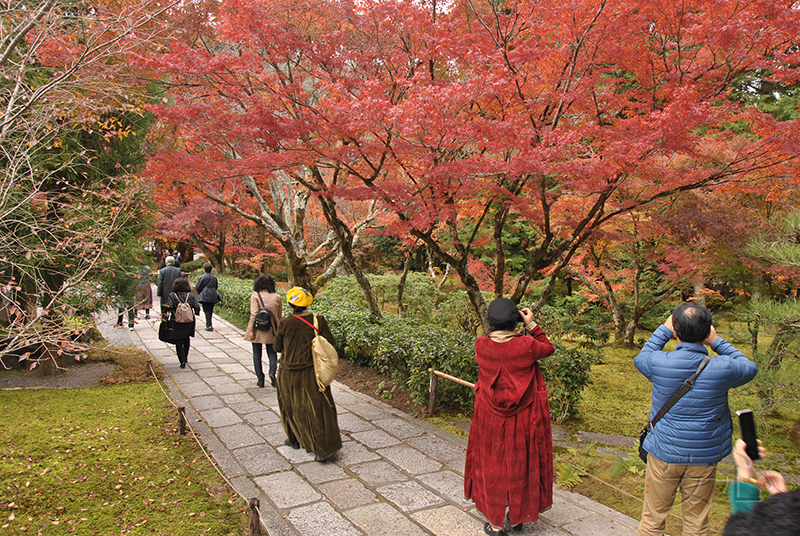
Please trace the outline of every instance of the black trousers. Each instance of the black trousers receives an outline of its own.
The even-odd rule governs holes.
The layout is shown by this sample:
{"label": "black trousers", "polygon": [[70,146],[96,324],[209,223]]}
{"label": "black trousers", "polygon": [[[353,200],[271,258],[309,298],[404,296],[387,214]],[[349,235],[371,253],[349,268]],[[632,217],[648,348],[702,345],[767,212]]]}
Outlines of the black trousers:
{"label": "black trousers", "polygon": [[215,303],[208,303],[204,302],[201,303],[202,307],[206,320],[206,327],[212,327],[212,316]]}
{"label": "black trousers", "polygon": [[188,354],[190,347],[190,337],[186,337],[185,339],[180,339],[175,342],[176,352],[180,363],[186,363],[188,358]]}

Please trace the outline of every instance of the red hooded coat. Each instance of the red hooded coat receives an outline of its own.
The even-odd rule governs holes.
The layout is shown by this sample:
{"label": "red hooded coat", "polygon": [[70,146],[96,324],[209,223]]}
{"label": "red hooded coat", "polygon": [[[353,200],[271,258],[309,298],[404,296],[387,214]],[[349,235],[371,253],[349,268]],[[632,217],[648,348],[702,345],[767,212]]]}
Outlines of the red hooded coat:
{"label": "red hooded coat", "polygon": [[538,520],[539,513],[553,504],[553,460],[552,437],[547,389],[537,360],[553,355],[554,347],[538,326],[531,331],[530,337],[508,332],[497,332],[478,338],[475,343],[476,357],[479,367],[479,377],[475,387],[476,397],[468,444],[465,471],[465,497],[473,499],[478,510],[495,526],[502,526],[507,506],[511,525]]}

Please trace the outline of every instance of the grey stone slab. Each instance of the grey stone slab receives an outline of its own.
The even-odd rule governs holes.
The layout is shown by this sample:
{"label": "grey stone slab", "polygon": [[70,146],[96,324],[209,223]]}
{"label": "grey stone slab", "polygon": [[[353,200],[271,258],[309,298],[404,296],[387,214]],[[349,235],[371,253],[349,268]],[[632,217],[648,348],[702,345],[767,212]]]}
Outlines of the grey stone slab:
{"label": "grey stone slab", "polygon": [[372,430],[370,431],[351,433],[350,435],[353,439],[363,444],[371,449],[383,448],[401,443],[398,439],[381,430]]}
{"label": "grey stone slab", "polygon": [[585,442],[596,441],[599,443],[606,445],[628,447],[632,448],[637,446],[638,438],[609,434],[581,431],[577,431],[577,438],[578,442]]}
{"label": "grey stone slab", "polygon": [[267,425],[254,427],[255,431],[265,438],[266,441],[273,446],[278,446],[283,445],[284,440],[287,438],[282,424],[279,423]]}
{"label": "grey stone slab", "polygon": [[240,392],[242,393],[220,395],[224,402],[229,405],[246,403],[255,402],[255,399],[251,395],[246,392]]}
{"label": "grey stone slab", "polygon": [[195,360],[189,363],[190,368],[198,373],[199,376],[203,371],[213,370],[217,370],[216,365],[208,360],[203,360],[199,361]]}
{"label": "grey stone slab", "polygon": [[233,425],[234,426],[216,428],[215,431],[219,438],[228,448],[232,450],[240,448],[264,443],[264,439],[254,431],[247,425],[243,424]]}
{"label": "grey stone slab", "polygon": [[376,499],[375,493],[369,490],[359,481],[352,479],[346,479],[326,483],[319,486],[318,490],[334,504],[339,510],[345,510],[374,503]]}
{"label": "grey stone slab", "polygon": [[294,449],[291,447],[283,444],[277,448],[277,451],[286,458],[289,462],[293,464],[306,462],[314,460],[315,456],[313,453],[308,453],[302,447],[298,449]]}
{"label": "grey stone slab", "polygon": [[213,428],[233,425],[242,422],[242,419],[237,415],[230,408],[224,407],[225,408],[213,409],[199,412],[201,416],[209,426]]}
{"label": "grey stone slab", "polygon": [[190,398],[197,397],[207,395],[211,395],[215,394],[213,390],[204,382],[200,381],[200,382],[191,383],[187,384],[180,383],[180,389],[185,397]]}
{"label": "grey stone slab", "polygon": [[234,363],[233,361],[227,353],[223,351],[217,350],[205,352],[206,356],[217,365]]}
{"label": "grey stone slab", "polygon": [[225,372],[219,369],[215,366],[213,364],[209,364],[209,367],[205,368],[201,368],[196,371],[197,375],[207,381],[211,378],[226,378],[228,377]]}
{"label": "grey stone slab", "polygon": [[253,372],[246,371],[248,372],[244,372],[234,373],[230,376],[235,380],[242,383],[247,388],[257,387],[257,378]]}
{"label": "grey stone slab", "polygon": [[348,413],[341,413],[337,415],[337,420],[340,430],[351,433],[375,430],[375,427],[370,423],[351,413],[347,412]]}
{"label": "grey stone slab", "polygon": [[175,373],[171,374],[173,380],[178,384],[190,384],[197,383],[202,381],[200,377],[194,371],[190,371],[185,369],[177,369],[180,371]]}
{"label": "grey stone slab", "polygon": [[373,404],[365,403],[357,404],[350,405],[347,409],[356,414],[369,421],[387,418],[391,415],[384,409]]}
{"label": "grey stone slab", "polygon": [[216,409],[221,408],[225,406],[224,402],[217,396],[213,395],[209,395],[205,396],[195,397],[188,400],[197,411],[202,411],[212,409]]}
{"label": "grey stone slab", "polygon": [[568,429],[564,427],[553,425],[552,428],[552,436],[553,440],[566,441],[571,441],[571,435]]}
{"label": "grey stone slab", "polygon": [[461,510],[451,505],[448,505],[440,508],[437,508],[415,513],[411,517],[430,532],[439,536],[462,536],[468,534],[472,534],[477,535],[483,533],[483,524],[478,520]]}
{"label": "grey stone slab", "polygon": [[231,379],[228,383],[212,386],[215,392],[221,395],[241,394],[247,392],[247,390],[244,386],[237,382]]}
{"label": "grey stone slab", "polygon": [[364,403],[364,400],[353,394],[353,392],[348,389],[347,390],[337,389],[335,386],[337,385],[335,381],[332,385],[332,391],[335,402],[338,405],[349,406],[355,404],[360,404]]}
{"label": "grey stone slab", "polygon": [[245,470],[247,474],[253,476],[269,474],[290,469],[291,465],[282,457],[277,454],[273,448],[266,445],[255,445],[233,450],[232,452],[237,461]]}
{"label": "grey stone slab", "polygon": [[409,479],[386,461],[378,461],[361,464],[352,465],[348,468],[366,484],[371,487],[379,487],[391,483],[404,481]]}
{"label": "grey stone slab", "polygon": [[254,478],[255,483],[259,486],[275,505],[280,509],[292,508],[300,505],[318,501],[322,498],[318,492],[295,473],[288,471]]}
{"label": "grey stone slab", "polygon": [[[223,373],[221,375],[207,376],[203,376],[204,382],[211,386],[217,386],[231,383],[232,380],[231,377]],[[217,371],[219,369],[212,369]]]}
{"label": "grey stone slab", "polygon": [[318,536],[362,536],[360,531],[333,509],[331,505],[325,502],[320,502],[300,508],[293,509],[286,519],[294,526],[301,535]]}
{"label": "grey stone slab", "polygon": [[439,461],[449,461],[466,457],[466,449],[458,446],[440,437],[433,435],[426,435],[418,438],[411,438],[405,441],[407,444]]}
{"label": "grey stone slab", "polygon": [[377,503],[344,512],[344,516],[363,531],[368,536],[424,536],[425,533],[405,516],[388,504],[384,503]]}
{"label": "grey stone slab", "polygon": [[464,497],[464,481],[463,477],[450,471],[441,471],[441,472],[419,476],[418,481],[434,490],[441,496],[449,499],[456,504],[462,507],[468,507],[474,504],[472,500],[469,500]]}
{"label": "grey stone slab", "polygon": [[239,374],[250,373],[245,367],[240,364],[235,362],[229,363],[218,363],[218,367],[227,373],[232,375],[235,374]]}
{"label": "grey stone slab", "polygon": [[412,512],[423,508],[427,508],[445,503],[445,501],[432,492],[415,481],[407,481],[380,487],[376,491],[404,512]]}
{"label": "grey stone slab", "polygon": [[403,419],[395,417],[373,421],[373,424],[383,429],[387,432],[395,437],[402,439],[406,439],[423,435],[426,432],[421,428]]}
{"label": "grey stone slab", "polygon": [[444,465],[452,471],[458,474],[463,476],[465,473],[465,459],[459,459],[457,460],[452,460],[445,463]]}
{"label": "grey stone slab", "polygon": [[260,413],[266,409],[264,405],[259,402],[254,400],[250,396],[250,400],[242,403],[235,403],[229,404],[229,407],[239,415],[247,415],[255,413]]}
{"label": "grey stone slab", "polygon": [[354,441],[343,442],[342,448],[336,453],[336,461],[348,465],[357,464],[369,461],[380,459],[379,455],[367,449],[362,445]]}
{"label": "grey stone slab", "polygon": [[592,500],[580,494],[559,489],[554,491],[554,499],[564,499],[590,511],[601,515],[618,524],[620,524],[635,531],[638,527],[639,521],[616,511],[598,502]]}
{"label": "grey stone slab", "polygon": [[281,422],[279,416],[273,412],[265,409],[264,405],[257,403],[260,408],[260,411],[249,413],[244,416],[245,420],[255,425],[263,425],[277,423]]}
{"label": "grey stone slab", "polygon": [[335,480],[352,478],[343,468],[333,463],[322,463],[312,462],[295,465],[296,470],[311,483],[318,484]]}
{"label": "grey stone slab", "polygon": [[604,536],[631,536],[637,533],[624,526],[615,523],[603,517],[594,514],[590,514],[562,526],[561,528],[574,536],[594,536],[601,534]]}
{"label": "grey stone slab", "polygon": [[587,515],[587,511],[571,502],[566,501],[562,498],[554,494],[554,503],[552,508],[540,514],[540,519],[555,527],[561,527],[566,524],[579,519]]}
{"label": "grey stone slab", "polygon": [[413,475],[436,472],[442,468],[442,464],[416,450],[406,446],[402,445],[379,450],[377,452],[403,470]]}

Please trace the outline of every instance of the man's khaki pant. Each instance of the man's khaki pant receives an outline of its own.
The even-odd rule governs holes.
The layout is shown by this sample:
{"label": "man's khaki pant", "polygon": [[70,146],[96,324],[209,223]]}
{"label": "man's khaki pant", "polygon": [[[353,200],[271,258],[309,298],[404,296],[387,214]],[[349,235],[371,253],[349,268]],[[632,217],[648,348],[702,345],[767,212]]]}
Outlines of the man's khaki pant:
{"label": "man's khaki pant", "polygon": [[666,463],[649,454],[645,480],[644,502],[641,521],[638,527],[638,536],[663,536],[665,532],[665,521],[673,505],[676,493],[680,489],[683,520],[683,536],[705,536],[709,534],[708,516],[714,491],[716,464],[708,465],[676,465]]}

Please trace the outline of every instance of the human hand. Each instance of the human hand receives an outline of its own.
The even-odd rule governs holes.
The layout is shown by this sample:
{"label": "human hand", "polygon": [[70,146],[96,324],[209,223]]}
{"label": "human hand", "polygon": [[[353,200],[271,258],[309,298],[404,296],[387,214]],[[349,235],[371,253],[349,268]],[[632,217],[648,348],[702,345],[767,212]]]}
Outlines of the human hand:
{"label": "human hand", "polygon": [[768,491],[772,495],[783,493],[788,491],[785,480],[782,474],[776,471],[769,470],[761,472],[758,478],[759,486]]}
{"label": "human hand", "polygon": [[255,337],[254,336],[254,332],[250,331],[246,331],[243,338],[246,340],[251,341],[253,341]]}
{"label": "human hand", "polygon": [[522,315],[524,325],[527,330],[532,323],[534,328],[536,324],[534,318],[534,314],[530,308],[524,308],[520,311],[521,317]]}
{"label": "human hand", "polygon": [[673,337],[677,338],[677,336],[674,328],[673,323],[672,315],[670,315],[668,319],[664,322],[664,325],[669,328],[672,333]]}
{"label": "human hand", "polygon": [[714,326],[712,325],[710,329],[709,333],[705,340],[704,339],[703,344],[710,346],[713,344],[713,343],[718,337],[717,333]]}

